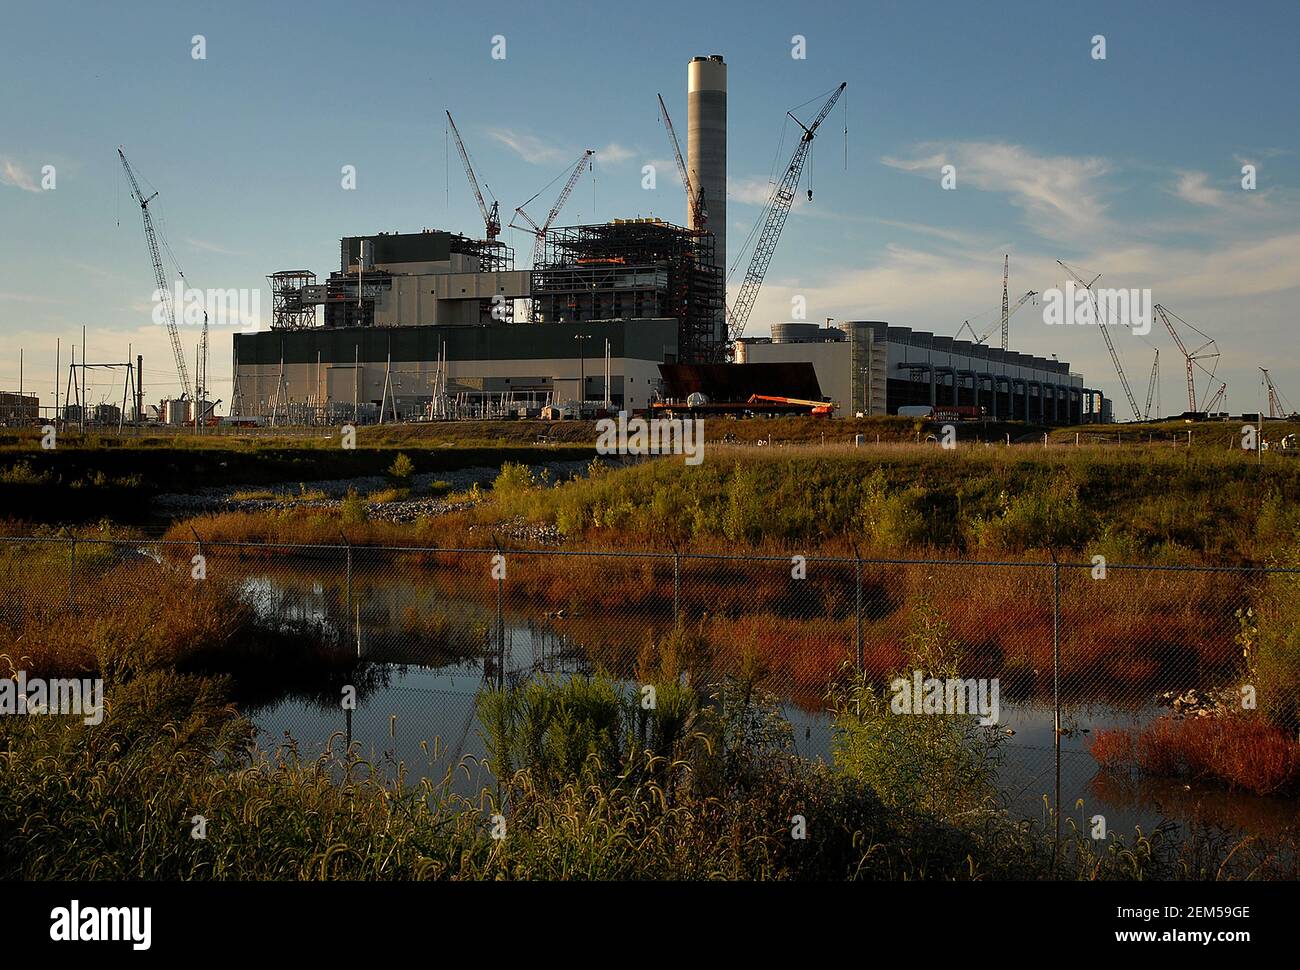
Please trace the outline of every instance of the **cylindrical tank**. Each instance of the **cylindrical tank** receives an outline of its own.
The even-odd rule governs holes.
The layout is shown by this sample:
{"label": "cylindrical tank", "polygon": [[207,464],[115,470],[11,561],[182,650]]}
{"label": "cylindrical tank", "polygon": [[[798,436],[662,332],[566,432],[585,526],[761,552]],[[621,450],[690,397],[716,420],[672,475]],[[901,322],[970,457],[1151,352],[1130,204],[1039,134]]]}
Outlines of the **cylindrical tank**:
{"label": "cylindrical tank", "polygon": [[[697,180],[702,193],[707,217],[706,227],[715,236],[715,261],[725,278],[727,264],[726,230],[727,134],[727,67],[721,54],[693,57],[688,66],[687,166],[693,180]],[[726,338],[725,315],[719,314],[715,323],[715,335],[720,341]],[[690,221],[690,228],[698,228],[692,215]]]}
{"label": "cylindrical tank", "polygon": [[772,324],[771,329],[772,340],[773,344],[784,343],[795,343],[818,342],[824,339],[822,328],[818,324],[807,322],[782,322]]}
{"label": "cylindrical tank", "polygon": [[172,399],[167,401],[165,406],[166,424],[176,426],[188,424],[190,419],[189,401],[182,399]]}

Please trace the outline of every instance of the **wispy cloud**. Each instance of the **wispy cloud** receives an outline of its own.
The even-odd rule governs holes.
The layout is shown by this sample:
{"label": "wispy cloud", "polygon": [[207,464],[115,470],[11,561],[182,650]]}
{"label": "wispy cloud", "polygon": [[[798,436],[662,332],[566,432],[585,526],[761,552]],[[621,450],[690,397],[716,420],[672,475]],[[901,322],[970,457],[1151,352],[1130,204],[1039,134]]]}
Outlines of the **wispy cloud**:
{"label": "wispy cloud", "polygon": [[[759,177],[738,178],[729,178],[727,184],[727,196],[729,201],[743,205],[765,207],[770,200],[775,184],[766,178]],[[809,202],[806,192],[806,186],[802,186],[795,194],[792,204],[792,209],[804,209]],[[818,216],[829,218],[832,213],[825,211],[814,213]]]}
{"label": "wispy cloud", "polygon": [[769,201],[773,187],[772,183],[766,179],[751,177],[740,179],[729,179],[727,185],[727,192],[728,200],[744,205],[764,206]]}
{"label": "wispy cloud", "polygon": [[973,247],[986,246],[988,242],[975,233],[954,229],[904,221],[876,218],[871,220],[877,224],[913,233],[937,238],[950,243]]}
{"label": "wispy cloud", "polygon": [[32,175],[11,159],[3,156],[0,160],[0,184],[8,185],[29,192],[39,193],[41,189]]}
{"label": "wispy cloud", "polygon": [[916,146],[912,157],[883,156],[882,163],[892,168],[940,179],[943,165],[955,166],[957,191],[967,187],[1009,195],[1011,202],[1025,211],[1029,225],[1041,236],[1067,238],[1100,230],[1106,224],[1106,205],[1102,180],[1112,169],[1108,160],[1095,156],[1040,155],[1019,145],[999,142],[957,142],[949,144],[927,143]]}
{"label": "wispy cloud", "polygon": [[1184,201],[1203,206],[1221,208],[1227,204],[1227,194],[1220,189],[1210,185],[1208,175],[1202,172],[1182,171],[1177,173],[1177,180],[1173,188],[1174,194]]}
{"label": "wispy cloud", "polygon": [[185,242],[194,248],[203,251],[221,255],[232,256],[243,256],[248,254],[238,251],[229,249],[201,239],[186,237]]}
{"label": "wispy cloud", "polygon": [[596,150],[595,160],[602,165],[616,165],[625,162],[634,157],[634,151],[616,142],[612,142],[604,147]]}
{"label": "wispy cloud", "polygon": [[0,291],[0,302],[14,302],[40,304],[55,304],[61,301],[38,295],[5,291]]}
{"label": "wispy cloud", "polygon": [[489,136],[515,153],[530,164],[552,164],[568,157],[568,153],[559,147],[530,134],[507,128],[492,128],[487,131]]}

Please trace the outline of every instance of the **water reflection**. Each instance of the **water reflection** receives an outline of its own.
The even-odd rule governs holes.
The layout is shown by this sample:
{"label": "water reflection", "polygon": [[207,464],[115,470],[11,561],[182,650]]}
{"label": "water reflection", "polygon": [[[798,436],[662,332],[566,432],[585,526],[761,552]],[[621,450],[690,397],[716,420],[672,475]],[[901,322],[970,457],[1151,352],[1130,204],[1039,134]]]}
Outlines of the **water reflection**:
{"label": "water reflection", "polygon": [[[470,770],[456,772],[454,788],[470,796],[495,782],[481,762],[485,752],[476,717],[475,697],[484,689],[542,674],[588,675],[600,672],[625,681],[632,692],[637,638],[664,618],[622,614],[575,626],[568,618],[499,603],[494,582],[468,583],[463,573],[413,570],[353,572],[342,582],[332,562],[320,571],[279,569],[242,578],[240,595],[266,617],[307,624],[348,644],[357,656],[355,712],[342,709],[338,684],[322,685],[322,690],[282,695],[248,710],[263,744],[274,747],[291,739],[303,755],[317,756],[336,733],[356,744],[360,755],[385,771],[404,770],[408,779],[442,779],[450,767],[464,761]],[[1101,774],[1086,747],[1097,730],[1140,727],[1162,712],[1156,707],[1074,703],[1064,706],[1060,764],[1061,801],[1065,814],[1082,820],[1101,812],[1111,833],[1150,830],[1167,818],[1232,826],[1252,832],[1276,832],[1300,821],[1294,801],[1188,788],[1178,783],[1156,780],[1128,781]],[[1054,710],[1050,700],[1023,696],[1004,699],[1001,725],[1006,735],[1000,781],[1009,810],[1021,818],[1043,818],[1055,785]],[[814,704],[787,699],[782,711],[791,723],[798,754],[830,761],[833,741],[830,717]]]}

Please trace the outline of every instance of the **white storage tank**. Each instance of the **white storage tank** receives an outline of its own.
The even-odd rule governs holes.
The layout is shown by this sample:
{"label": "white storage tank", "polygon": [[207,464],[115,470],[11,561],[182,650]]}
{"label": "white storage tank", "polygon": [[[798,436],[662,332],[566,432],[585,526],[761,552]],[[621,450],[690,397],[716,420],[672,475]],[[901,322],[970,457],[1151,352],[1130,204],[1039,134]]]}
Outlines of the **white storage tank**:
{"label": "white storage tank", "polygon": [[165,424],[175,426],[186,425],[191,421],[190,402],[184,399],[170,399],[164,403]]}

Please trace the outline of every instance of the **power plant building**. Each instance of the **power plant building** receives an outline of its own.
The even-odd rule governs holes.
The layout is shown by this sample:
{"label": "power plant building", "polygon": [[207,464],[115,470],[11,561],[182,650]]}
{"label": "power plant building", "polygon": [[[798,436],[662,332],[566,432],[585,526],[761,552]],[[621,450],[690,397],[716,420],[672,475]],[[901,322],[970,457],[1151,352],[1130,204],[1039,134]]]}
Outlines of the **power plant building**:
{"label": "power plant building", "polygon": [[[533,267],[516,270],[513,249],[498,241],[489,221],[484,241],[440,230],[348,236],[340,239],[338,264],[321,283],[311,270],[287,270],[271,274],[273,318],[270,332],[234,335],[231,416],[305,423],[532,414],[549,404],[642,410],[673,393],[663,374],[686,369],[724,395],[740,378],[721,372],[728,337],[725,299],[727,143],[727,66],[720,54],[688,62],[688,178],[703,204],[689,204],[687,227],[651,217],[574,226],[537,225]],[[865,320],[827,329],[801,322],[774,324],[771,338],[746,338],[735,347],[735,362],[774,365],[744,370],[749,376],[801,373],[846,415],[896,414],[904,406],[978,406],[989,416],[1051,424],[1100,420],[1108,404],[1063,363]],[[579,166],[552,213],[552,219],[581,170]]]}
{"label": "power plant building", "polygon": [[771,338],[743,338],[737,346],[736,362],[755,363],[812,362],[823,394],[840,405],[838,416],[897,414],[900,407],[981,407],[986,417],[1046,424],[1100,423],[1110,411],[1099,390],[1084,387],[1083,376],[1070,372],[1069,363],[995,348],[876,321],[849,321],[832,328],[802,322],[774,324]]}
{"label": "power plant building", "polygon": [[246,416],[273,416],[298,423],[339,423],[350,420],[385,420],[448,416],[499,416],[523,409],[533,412],[548,404],[586,401],[602,404],[607,398],[612,409],[646,409],[659,388],[658,364],[677,359],[677,321],[672,319],[594,320],[545,324],[497,323],[473,326],[456,325],[322,328],[235,335],[237,413]]}

